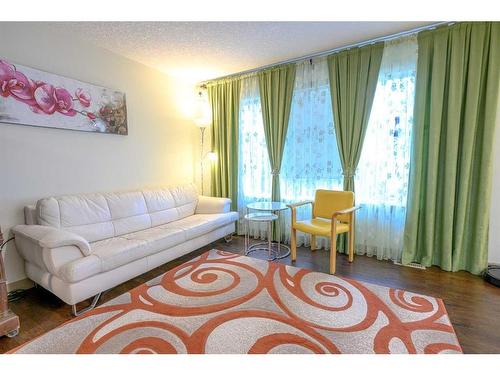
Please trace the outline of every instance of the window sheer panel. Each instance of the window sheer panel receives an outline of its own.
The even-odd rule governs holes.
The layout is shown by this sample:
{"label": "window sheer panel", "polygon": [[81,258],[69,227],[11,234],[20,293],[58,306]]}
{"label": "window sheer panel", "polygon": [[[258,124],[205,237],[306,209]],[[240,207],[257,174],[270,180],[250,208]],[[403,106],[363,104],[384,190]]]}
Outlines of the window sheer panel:
{"label": "window sheer panel", "polygon": [[411,132],[413,124],[413,111],[415,88],[417,53],[417,42],[416,35],[387,42],[385,44],[376,92],[361,156],[356,173],[356,203],[363,205],[356,215],[356,253],[375,256],[379,259],[389,259],[400,262],[401,258],[406,211],[411,145]]}
{"label": "window sheer panel", "polygon": [[[242,79],[239,114],[239,166],[238,187],[238,210],[240,217],[238,229],[238,234],[245,234],[246,228],[243,218],[246,213],[246,208],[247,204],[258,201],[269,201],[271,198],[271,188],[272,180],[271,171],[265,138],[264,131],[260,98],[258,78],[255,76]],[[252,223],[250,235],[256,238],[266,238],[267,234],[267,225]]]}
{"label": "window sheer panel", "polygon": [[[356,213],[356,254],[365,254],[382,259],[400,261],[403,242],[409,170],[417,53],[417,37],[407,37],[402,39],[386,42],[374,102],[359,164],[356,175],[356,202],[364,207]],[[291,111],[280,177],[281,198],[285,202],[296,202],[304,200],[312,200],[317,189],[342,190],[343,182],[342,170],[336,140],[330,96],[327,59],[316,59],[311,62],[299,63],[297,67]],[[241,218],[246,212],[246,204],[271,199],[271,172],[265,140],[257,77],[243,78],[240,102],[238,210]],[[290,213],[286,212],[282,227],[283,241],[290,243]],[[267,227],[252,225],[250,235],[256,238],[267,238]],[[311,206],[305,206],[298,209],[298,221],[311,217]],[[298,232],[298,245],[310,246],[310,236]],[[329,239],[318,237],[316,247],[329,248]],[[239,225],[239,234],[245,234],[245,225]]]}
{"label": "window sheer panel", "polygon": [[[313,200],[316,189],[329,189],[342,190],[343,177],[334,128],[329,86],[328,68],[326,59],[322,58],[298,64],[296,70],[296,77],[290,117],[280,177],[281,185],[281,195],[284,202],[296,202],[306,200]],[[297,220],[303,220],[311,217],[311,206],[298,208],[297,215]],[[291,218],[288,212],[283,230],[285,242],[290,242],[290,236]],[[297,245],[310,245],[310,236],[298,231]],[[317,237],[318,247],[327,247],[329,243],[327,239]]]}

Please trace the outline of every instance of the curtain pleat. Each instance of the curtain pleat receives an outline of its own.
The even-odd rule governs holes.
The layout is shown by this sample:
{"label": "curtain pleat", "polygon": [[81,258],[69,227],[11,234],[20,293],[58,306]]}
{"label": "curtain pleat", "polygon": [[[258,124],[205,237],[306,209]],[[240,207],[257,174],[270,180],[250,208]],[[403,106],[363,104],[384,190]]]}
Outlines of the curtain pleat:
{"label": "curtain pleat", "polygon": [[413,147],[411,157],[410,182],[403,254],[403,263],[417,262],[426,266],[437,265],[443,269],[451,271],[466,270],[475,274],[481,273],[487,265],[488,235],[494,133],[499,92],[500,70],[500,23],[486,23],[461,23],[453,26],[420,33],[418,37],[419,49],[414,117]]}
{"label": "curtain pleat", "polygon": [[280,201],[280,185],[279,176],[290,114],[295,76],[296,68],[295,64],[289,64],[277,68],[259,72],[259,84],[264,130],[271,168],[272,178],[272,201]]}
{"label": "curtain pleat", "polygon": [[361,151],[376,88],[383,52],[383,42],[372,45],[348,50],[329,56],[328,61],[331,97],[337,141],[344,175],[344,191],[354,191],[354,174],[361,155]]}
{"label": "curtain pleat", "polygon": [[230,80],[216,83],[208,86],[208,95],[212,110],[212,121],[211,134],[212,150],[218,155],[216,163],[212,166],[211,181],[211,192],[214,197],[229,197],[232,201],[232,209],[237,210],[238,160],[238,117],[239,111],[240,89],[241,84],[240,80]]}

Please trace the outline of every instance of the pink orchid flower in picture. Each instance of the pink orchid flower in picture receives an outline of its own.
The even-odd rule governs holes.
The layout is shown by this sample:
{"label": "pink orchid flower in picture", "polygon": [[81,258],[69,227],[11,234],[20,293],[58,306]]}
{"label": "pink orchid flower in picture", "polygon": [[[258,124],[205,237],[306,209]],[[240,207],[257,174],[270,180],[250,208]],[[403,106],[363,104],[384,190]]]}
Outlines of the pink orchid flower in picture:
{"label": "pink orchid flower in picture", "polygon": [[0,123],[7,123],[87,131],[120,134],[128,134],[125,94],[109,89],[27,67],[16,65],[0,59]]}
{"label": "pink orchid flower in picture", "polygon": [[89,107],[91,103],[91,99],[90,94],[89,94],[82,89],[80,88],[78,88],[75,93],[76,98],[78,99],[81,105],[85,107]]}
{"label": "pink orchid flower in picture", "polygon": [[0,84],[1,82],[0,91],[2,96],[7,97],[10,95],[18,100],[30,104],[33,100],[33,92],[35,88],[35,83],[29,79],[23,74],[15,70],[14,66],[9,64],[4,61],[0,60]]}
{"label": "pink orchid flower in picture", "polygon": [[57,111],[62,114],[68,116],[74,116],[78,113],[73,107],[73,99],[70,93],[66,90],[64,88],[54,87],[48,84],[43,84],[34,90],[34,97],[37,104],[30,108],[38,114],[38,110],[50,115]]}

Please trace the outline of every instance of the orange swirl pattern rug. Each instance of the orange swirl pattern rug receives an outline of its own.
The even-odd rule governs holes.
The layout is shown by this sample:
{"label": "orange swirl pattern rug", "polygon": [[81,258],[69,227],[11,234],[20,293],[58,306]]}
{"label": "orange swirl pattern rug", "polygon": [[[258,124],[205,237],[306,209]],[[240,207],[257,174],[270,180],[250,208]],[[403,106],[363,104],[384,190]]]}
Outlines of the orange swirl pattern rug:
{"label": "orange swirl pattern rug", "polygon": [[212,250],[148,282],[14,350],[15,353],[462,353],[442,300],[435,298],[256,259],[222,251]]}

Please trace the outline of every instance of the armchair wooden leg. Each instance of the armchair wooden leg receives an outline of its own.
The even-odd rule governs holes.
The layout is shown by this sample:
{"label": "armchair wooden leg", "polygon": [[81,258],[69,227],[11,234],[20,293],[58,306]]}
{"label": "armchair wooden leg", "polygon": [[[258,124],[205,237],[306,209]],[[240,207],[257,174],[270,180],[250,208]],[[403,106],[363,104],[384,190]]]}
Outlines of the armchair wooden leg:
{"label": "armchair wooden leg", "polygon": [[336,270],[336,235],[331,237],[331,241],[330,258],[330,274],[334,274]]}
{"label": "armchair wooden leg", "polygon": [[354,230],[352,226],[351,225],[348,235],[348,240],[349,254],[348,258],[349,262],[353,262],[354,256]]}
{"label": "armchair wooden leg", "polygon": [[310,238],[311,242],[311,246],[310,244],[311,250],[311,251],[315,251],[316,249],[316,236],[312,235],[311,236]]}
{"label": "armchair wooden leg", "polygon": [[290,245],[291,251],[291,260],[294,261],[296,260],[296,229],[293,229],[292,227],[291,234],[291,247]]}

